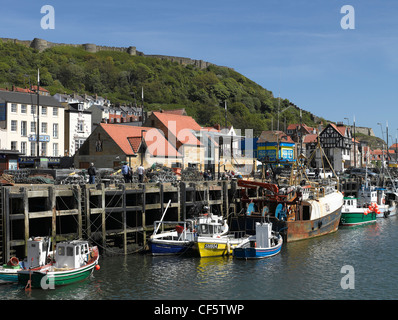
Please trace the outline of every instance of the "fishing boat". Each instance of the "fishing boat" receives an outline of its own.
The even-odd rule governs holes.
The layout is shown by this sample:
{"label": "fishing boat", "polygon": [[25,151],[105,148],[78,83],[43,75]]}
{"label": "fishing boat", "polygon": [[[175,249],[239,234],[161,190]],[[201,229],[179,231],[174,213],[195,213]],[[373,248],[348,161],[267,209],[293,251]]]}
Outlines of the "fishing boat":
{"label": "fishing boat", "polygon": [[[243,206],[249,203],[255,203],[254,210],[248,216],[247,212],[238,218],[244,222],[247,231],[250,233],[249,225],[253,225],[256,221],[260,221],[264,216],[268,217],[276,231],[281,232],[286,242],[291,242],[321,236],[337,231],[340,220],[343,203],[343,194],[337,189],[336,185],[318,185],[312,182],[307,185],[292,185],[282,190],[275,184],[262,182],[239,180],[238,186],[243,187],[240,201]],[[247,189],[258,189],[258,195],[254,198],[249,197]]]}
{"label": "fishing boat", "polygon": [[[155,231],[148,241],[150,249],[152,255],[165,255],[188,254],[193,252],[197,233],[194,229],[194,220],[190,219],[181,222],[179,221],[155,221],[154,223]],[[173,230],[165,231],[165,227],[169,227],[174,225],[175,226]],[[159,228],[162,230],[158,233]]]}
{"label": "fishing boat", "polygon": [[[296,162],[291,164],[290,176],[282,181],[270,182],[264,182],[244,180],[238,180],[238,186],[242,188],[240,197],[236,206],[244,209],[253,203],[252,212],[245,211],[239,216],[236,223],[240,229],[245,228],[249,234],[254,232],[254,223],[260,221],[266,216],[272,224],[275,231],[281,232],[285,242],[290,242],[312,238],[328,234],[337,231],[339,225],[344,196],[339,190],[339,180],[321,146],[318,139],[317,147],[308,159],[302,154]],[[307,168],[305,163],[311,163],[318,149],[321,153],[321,159],[326,159],[333,174],[333,178],[321,179],[314,181],[309,179],[307,175]],[[322,166],[325,172],[324,164]]]}
{"label": "fishing boat", "polygon": [[0,283],[7,283],[18,282],[18,271],[25,269],[30,269],[34,270],[42,267],[49,263],[52,252],[51,250],[50,252],[51,240],[49,237],[35,237],[28,239],[27,244],[27,258],[21,262],[17,257],[11,257],[7,263],[0,267]]}
{"label": "fishing boat", "polygon": [[251,236],[244,241],[233,249],[233,254],[235,258],[240,259],[261,259],[270,257],[278,254],[281,250],[283,242],[283,238],[280,234],[276,234],[272,229],[272,224],[268,223],[256,222],[256,234]]}
{"label": "fishing boat", "polygon": [[341,213],[340,225],[345,226],[354,226],[372,223],[376,222],[376,215],[380,212],[375,201],[368,206],[362,206],[358,204],[358,199],[353,196],[344,197],[344,204]]}
{"label": "fishing boat", "polygon": [[99,257],[99,252],[96,246],[90,247],[88,241],[82,240],[72,240],[74,241],[69,241],[57,243],[55,253],[55,262],[35,269],[23,269],[18,271],[18,283],[24,285],[26,289],[35,288],[55,288],[55,286],[65,285],[84,280],[91,275],[94,269],[99,269],[98,261]]}
{"label": "fishing boat", "polygon": [[223,256],[232,254],[234,248],[246,239],[248,237],[242,235],[245,233],[239,232],[229,233],[229,227],[226,220],[221,216],[210,214],[201,215],[197,222],[197,232],[196,247],[199,253],[200,257],[208,257]]}
{"label": "fishing boat", "polygon": [[367,181],[365,184],[361,185],[358,191],[358,202],[359,206],[367,207],[372,204],[376,204],[376,218],[384,218],[395,215],[397,211],[397,207],[398,197],[396,192],[390,191],[385,188],[369,185]]}

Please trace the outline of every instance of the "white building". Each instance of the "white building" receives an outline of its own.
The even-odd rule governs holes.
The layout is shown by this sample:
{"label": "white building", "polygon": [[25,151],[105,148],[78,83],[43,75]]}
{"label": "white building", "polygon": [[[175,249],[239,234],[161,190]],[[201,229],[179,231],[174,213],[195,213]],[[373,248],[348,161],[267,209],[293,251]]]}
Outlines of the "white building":
{"label": "white building", "polygon": [[66,105],[65,110],[65,155],[69,156],[73,156],[76,152],[83,144],[90,135],[92,131],[92,116],[91,111],[85,110],[82,103],[75,103]]}
{"label": "white building", "polygon": [[40,107],[38,117],[37,110],[37,94],[15,92],[11,91],[0,91],[0,129],[0,149],[5,149],[16,150],[27,156],[37,156],[37,146],[36,144],[37,126],[39,126],[39,152],[41,156],[51,156],[58,157],[63,155],[64,145],[64,108],[61,103],[50,96],[46,96],[40,95],[39,100]]}

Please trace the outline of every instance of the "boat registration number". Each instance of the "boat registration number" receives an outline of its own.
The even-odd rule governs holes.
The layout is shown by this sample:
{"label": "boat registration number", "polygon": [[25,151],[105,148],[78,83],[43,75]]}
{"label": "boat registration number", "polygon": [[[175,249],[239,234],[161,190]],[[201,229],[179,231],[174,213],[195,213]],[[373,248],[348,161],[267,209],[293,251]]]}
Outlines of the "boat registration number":
{"label": "boat registration number", "polygon": [[217,249],[218,248],[218,244],[206,244],[205,243],[204,248],[209,249]]}

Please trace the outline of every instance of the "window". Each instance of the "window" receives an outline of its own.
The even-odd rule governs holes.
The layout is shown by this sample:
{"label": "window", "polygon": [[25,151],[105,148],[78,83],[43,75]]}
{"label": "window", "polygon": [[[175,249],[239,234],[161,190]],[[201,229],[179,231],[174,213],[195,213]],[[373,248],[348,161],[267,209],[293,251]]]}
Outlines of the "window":
{"label": "window", "polygon": [[21,121],[21,136],[27,136],[27,122],[25,121]]}
{"label": "window", "polygon": [[11,130],[12,132],[16,132],[17,130],[17,121],[15,120],[11,120]]}
{"label": "window", "polygon": [[53,108],[53,115],[54,117],[58,117],[58,108],[54,107]]}
{"label": "window", "polygon": [[27,143],[25,142],[21,142],[21,153],[26,155],[26,150],[27,152],[26,147],[27,149]]}
{"label": "window", "polygon": [[17,142],[15,141],[11,141],[11,150],[17,150]]}
{"label": "window", "polygon": [[53,138],[58,138],[58,125],[59,124],[55,123],[53,125]]}
{"label": "window", "polygon": [[53,143],[53,155],[54,157],[58,157],[58,143]]}
{"label": "window", "polygon": [[41,133],[45,133],[43,134],[47,133],[47,123],[46,122],[42,122],[41,127]]}
{"label": "window", "polygon": [[45,115],[43,116],[47,115],[47,107],[43,106],[42,105],[41,111],[41,115]]}
{"label": "window", "polygon": [[79,119],[77,126],[77,131],[80,132],[84,132],[84,121],[80,120]]}
{"label": "window", "polygon": [[21,107],[21,113],[26,114],[27,112],[27,106],[24,104],[22,104]]}
{"label": "window", "polygon": [[30,127],[30,131],[31,133],[35,133],[36,131],[36,122],[31,122]]}
{"label": "window", "polygon": [[66,255],[69,256],[73,256],[73,247],[68,246],[66,249]]}
{"label": "window", "polygon": [[31,142],[30,145],[30,152],[31,156],[36,156],[36,144],[35,142]]}
{"label": "window", "polygon": [[64,256],[65,254],[65,247],[63,246],[58,246],[58,255],[60,256]]}
{"label": "window", "polygon": [[13,113],[17,113],[17,104],[13,103],[11,105],[11,112]]}
{"label": "window", "polygon": [[35,115],[36,113],[36,106],[31,106],[31,114]]}
{"label": "window", "polygon": [[85,140],[83,139],[76,139],[75,142],[75,151],[76,151],[83,145]]}
{"label": "window", "polygon": [[41,150],[40,154],[43,156],[46,156],[47,154],[47,144],[46,142],[42,142],[41,145]]}

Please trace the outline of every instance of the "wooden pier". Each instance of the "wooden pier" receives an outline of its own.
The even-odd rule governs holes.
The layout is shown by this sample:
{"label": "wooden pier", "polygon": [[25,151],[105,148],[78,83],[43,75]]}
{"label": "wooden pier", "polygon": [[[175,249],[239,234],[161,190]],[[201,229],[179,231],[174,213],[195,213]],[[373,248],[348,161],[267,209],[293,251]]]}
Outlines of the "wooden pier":
{"label": "wooden pier", "polygon": [[33,236],[51,236],[53,240],[57,241],[80,238],[91,240],[97,244],[108,254],[116,253],[128,254],[142,249],[146,247],[148,237],[152,234],[154,221],[159,221],[170,199],[171,201],[164,220],[180,221],[200,212],[204,205],[209,206],[211,212],[225,216],[233,209],[233,193],[236,188],[233,181],[206,181],[198,182],[123,184],[106,186],[102,184],[92,185],[24,185],[4,186],[0,187],[0,253],[1,263],[7,262],[11,256],[16,256],[21,259],[27,255],[27,240]]}

